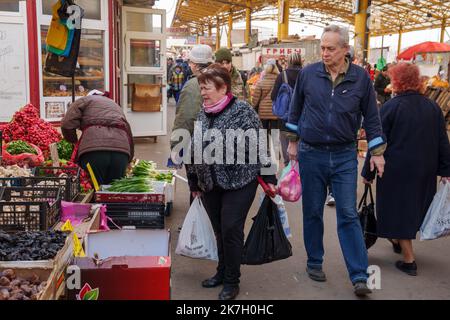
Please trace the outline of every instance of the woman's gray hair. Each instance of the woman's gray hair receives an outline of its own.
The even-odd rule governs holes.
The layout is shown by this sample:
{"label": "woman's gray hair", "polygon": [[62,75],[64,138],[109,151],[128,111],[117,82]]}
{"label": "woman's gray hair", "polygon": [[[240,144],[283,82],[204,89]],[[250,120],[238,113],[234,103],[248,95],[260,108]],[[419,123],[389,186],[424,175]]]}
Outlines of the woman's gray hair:
{"label": "woman's gray hair", "polygon": [[349,29],[346,27],[344,27],[336,25],[332,25],[325,27],[322,36],[326,33],[331,32],[336,33],[340,35],[340,43],[341,47],[348,47],[350,39],[349,38]]}

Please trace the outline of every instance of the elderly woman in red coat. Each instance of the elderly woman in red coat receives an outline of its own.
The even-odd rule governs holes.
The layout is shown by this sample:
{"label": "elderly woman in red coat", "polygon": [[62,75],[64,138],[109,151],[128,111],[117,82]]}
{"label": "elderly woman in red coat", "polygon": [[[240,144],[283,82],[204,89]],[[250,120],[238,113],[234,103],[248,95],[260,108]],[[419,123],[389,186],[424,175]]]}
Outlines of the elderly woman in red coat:
{"label": "elderly woman in red coat", "polygon": [[[437,104],[421,94],[422,86],[418,67],[411,64],[401,63],[388,69],[395,97],[383,105],[380,112],[384,132],[387,138],[387,148],[384,155],[386,162],[384,175],[377,179],[377,196],[376,209],[378,222],[377,227],[378,237],[390,239],[397,253],[403,253],[403,261],[397,261],[396,267],[406,273],[413,276],[417,275],[417,268],[412,244],[436,192],[438,175],[448,182],[450,175],[450,147],[444,118],[441,110]],[[370,166],[370,157],[367,157],[362,173],[365,183],[371,183],[375,177],[375,173]]]}

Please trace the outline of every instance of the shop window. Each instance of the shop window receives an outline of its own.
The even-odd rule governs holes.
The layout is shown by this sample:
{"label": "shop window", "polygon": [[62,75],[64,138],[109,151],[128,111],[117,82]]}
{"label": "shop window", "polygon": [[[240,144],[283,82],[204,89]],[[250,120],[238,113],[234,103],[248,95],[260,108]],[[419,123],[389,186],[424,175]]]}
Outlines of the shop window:
{"label": "shop window", "polygon": [[[94,89],[101,90],[105,90],[104,50],[104,31],[98,30],[83,29],[82,31],[78,63],[81,67],[76,71],[75,82],[76,96],[86,96],[89,91]],[[43,71],[43,85],[44,97],[51,97],[72,96],[72,85],[71,78],[63,77]],[[42,52],[42,57],[43,69],[45,64],[46,50],[45,40],[47,35],[48,26],[41,26]]]}
{"label": "shop window", "polygon": [[127,104],[128,108],[132,108],[134,99],[132,98],[136,96],[136,89],[137,91],[136,85],[141,85],[141,88],[137,89],[144,92],[147,91],[150,93],[146,95],[151,97],[153,92],[153,88],[158,88],[155,97],[160,98],[161,94],[161,77],[153,75],[143,74],[128,74],[128,93],[127,95],[128,99]]}
{"label": "shop window", "polygon": [[[101,0],[74,0],[73,2],[83,8],[84,12],[84,19],[101,20]],[[42,0],[43,10],[43,14],[48,15],[52,15],[52,7],[58,0]]]}
{"label": "shop window", "polygon": [[4,0],[0,1],[0,11],[13,12],[19,12],[19,0]]}
{"label": "shop window", "polygon": [[145,32],[156,33],[162,33],[162,18],[161,14],[142,13],[136,12],[127,12],[127,31]]}
{"label": "shop window", "polygon": [[160,67],[161,41],[157,40],[152,40],[130,39],[131,64],[132,67]]}

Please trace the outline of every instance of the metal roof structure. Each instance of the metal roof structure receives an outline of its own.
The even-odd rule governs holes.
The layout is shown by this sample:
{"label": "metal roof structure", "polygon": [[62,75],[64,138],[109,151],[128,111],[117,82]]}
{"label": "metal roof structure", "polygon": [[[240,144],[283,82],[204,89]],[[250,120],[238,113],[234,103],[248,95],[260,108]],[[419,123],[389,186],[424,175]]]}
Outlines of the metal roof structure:
{"label": "metal roof structure", "polygon": [[[371,0],[371,35],[373,36],[438,28],[444,26],[450,26],[450,1],[436,0]],[[244,20],[247,0],[178,0],[172,27],[186,26],[199,29],[206,28],[211,25],[215,28],[218,19],[221,25],[226,24],[231,13],[234,21]],[[322,26],[332,22],[339,22],[354,25],[353,0],[290,0],[290,21]],[[278,5],[278,0],[250,0],[252,14],[271,8],[276,9]],[[263,19],[275,19],[277,14],[263,15]],[[259,20],[255,14],[253,20]]]}

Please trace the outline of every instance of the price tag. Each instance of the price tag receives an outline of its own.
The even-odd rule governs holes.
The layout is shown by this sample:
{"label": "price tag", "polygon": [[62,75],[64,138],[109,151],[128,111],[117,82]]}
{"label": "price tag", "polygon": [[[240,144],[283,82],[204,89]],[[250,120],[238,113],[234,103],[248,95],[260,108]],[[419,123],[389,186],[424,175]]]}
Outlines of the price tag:
{"label": "price tag", "polygon": [[74,229],[69,219],[68,219],[61,228],[61,231],[67,231],[71,232],[75,230]]}
{"label": "price tag", "polygon": [[86,256],[80,241],[79,241],[78,237],[76,233],[73,233],[74,249],[74,256],[77,257],[84,257]]}

